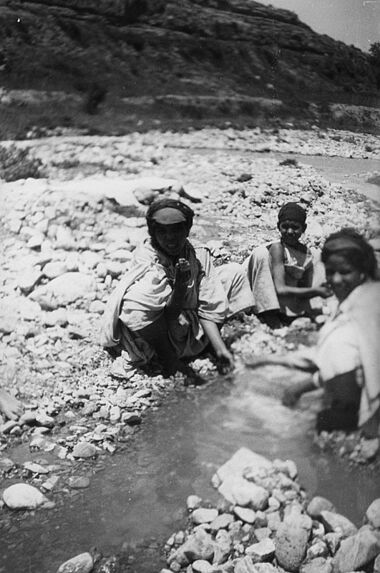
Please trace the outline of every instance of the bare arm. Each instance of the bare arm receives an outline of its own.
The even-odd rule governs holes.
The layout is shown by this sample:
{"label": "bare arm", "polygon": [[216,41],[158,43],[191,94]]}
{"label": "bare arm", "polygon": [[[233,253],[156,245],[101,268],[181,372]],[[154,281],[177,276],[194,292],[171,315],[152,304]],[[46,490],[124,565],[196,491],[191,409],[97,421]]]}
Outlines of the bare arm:
{"label": "bare arm", "polygon": [[270,254],[273,279],[278,297],[293,295],[303,299],[310,299],[314,297],[319,296],[326,298],[331,294],[328,288],[322,285],[317,287],[311,287],[312,275],[310,275],[304,280],[307,280],[306,286],[290,286],[285,283],[285,272],[283,246],[279,243],[274,243],[269,250]]}
{"label": "bare arm", "polygon": [[207,337],[209,340],[214,350],[218,360],[218,370],[222,373],[226,373],[232,370],[234,366],[234,360],[232,354],[228,350],[221,336],[218,325],[212,321],[201,318],[199,320]]}

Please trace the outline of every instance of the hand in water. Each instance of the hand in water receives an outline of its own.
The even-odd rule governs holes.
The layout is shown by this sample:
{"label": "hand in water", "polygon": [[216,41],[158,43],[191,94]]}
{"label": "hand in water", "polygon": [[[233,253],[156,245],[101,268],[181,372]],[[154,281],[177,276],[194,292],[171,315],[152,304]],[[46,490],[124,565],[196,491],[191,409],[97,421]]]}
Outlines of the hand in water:
{"label": "hand in water", "polygon": [[217,369],[220,374],[224,375],[228,374],[232,372],[234,368],[234,360],[232,354],[227,350],[222,351],[217,357],[217,364],[216,362]]}
{"label": "hand in water", "polygon": [[163,368],[162,373],[164,377],[175,376],[178,372],[184,376],[184,386],[193,385],[197,386],[205,384],[208,381],[201,376],[192,368],[188,365],[179,360],[177,360]]}
{"label": "hand in water", "polygon": [[295,388],[286,388],[284,392],[282,398],[282,403],[284,406],[291,407],[295,406],[298,401],[300,397],[300,392]]}

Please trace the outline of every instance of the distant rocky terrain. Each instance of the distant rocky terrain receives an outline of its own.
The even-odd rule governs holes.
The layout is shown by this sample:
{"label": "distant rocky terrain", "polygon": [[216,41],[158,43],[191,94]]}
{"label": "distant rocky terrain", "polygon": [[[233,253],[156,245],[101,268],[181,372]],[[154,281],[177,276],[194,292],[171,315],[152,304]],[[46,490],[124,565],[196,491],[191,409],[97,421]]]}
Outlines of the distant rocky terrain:
{"label": "distant rocky terrain", "polygon": [[[327,111],[330,102],[376,106],[379,102],[376,73],[369,55],[354,47],[316,33],[291,12],[263,5],[252,0],[113,0],[72,0],[34,1],[0,0],[0,87],[6,90],[32,89],[56,94],[61,124],[71,125],[78,119],[75,98],[82,103],[86,112],[94,115],[105,100],[114,111],[121,106],[120,113],[142,112],[153,109],[156,114],[173,114],[175,109],[182,115],[198,119],[210,115],[235,116],[240,113],[253,119],[263,113],[270,118],[302,113],[312,117]],[[53,114],[42,100],[36,97],[19,102],[13,124],[25,110],[25,104],[40,107],[38,116],[48,118]],[[0,113],[8,123],[13,113],[0,91]],[[65,110],[59,93],[64,93],[73,105]]]}

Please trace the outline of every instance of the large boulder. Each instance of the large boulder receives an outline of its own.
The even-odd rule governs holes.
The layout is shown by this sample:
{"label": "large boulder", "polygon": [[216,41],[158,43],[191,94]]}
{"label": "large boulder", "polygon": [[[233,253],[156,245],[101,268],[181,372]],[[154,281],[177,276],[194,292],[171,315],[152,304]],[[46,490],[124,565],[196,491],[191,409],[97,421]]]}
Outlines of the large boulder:
{"label": "large boulder", "polygon": [[306,554],[307,544],[309,539],[312,526],[311,518],[303,514],[294,512],[289,514],[279,526],[276,533],[275,542],[275,553],[278,563],[286,570],[292,572],[298,572]]}
{"label": "large boulder", "polygon": [[334,573],[348,573],[352,571],[355,571],[369,564],[380,552],[380,548],[377,537],[366,527],[364,527],[355,534],[342,541],[340,547],[335,556],[333,561],[334,569]]}

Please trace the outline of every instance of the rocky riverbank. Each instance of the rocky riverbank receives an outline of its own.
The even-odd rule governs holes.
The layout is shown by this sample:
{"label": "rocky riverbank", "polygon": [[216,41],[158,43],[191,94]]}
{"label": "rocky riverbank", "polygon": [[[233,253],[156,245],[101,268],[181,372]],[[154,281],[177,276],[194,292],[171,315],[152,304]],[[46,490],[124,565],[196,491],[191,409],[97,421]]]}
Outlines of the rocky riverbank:
{"label": "rocky riverbank", "polygon": [[[148,409],[156,408],[179,380],[165,380],[160,376],[149,377],[136,370],[120,371],[118,362],[112,362],[97,344],[97,331],[106,300],[121,275],[128,269],[134,248],[146,234],[144,216],[147,205],[157,196],[168,195],[189,201],[197,214],[192,234],[193,240],[208,243],[218,264],[229,259],[241,261],[251,248],[276,236],[275,224],[278,207],[286,200],[300,200],[308,210],[307,244],[317,247],[329,232],[342,226],[353,225],[373,240],[379,235],[378,212],[368,200],[336,184],[329,183],[310,167],[293,159],[291,153],[332,155],[357,158],[375,158],[379,156],[380,142],[377,137],[332,130],[295,131],[290,129],[240,131],[230,128],[223,130],[207,129],[185,133],[163,132],[136,133],[122,137],[56,137],[1,144],[2,157],[1,218],[2,261],[0,336],[0,356],[4,385],[21,400],[26,410],[18,421],[0,420],[0,466],[4,489],[20,482],[36,488],[31,500],[27,491],[23,508],[52,507],[64,492],[87,487],[90,483],[86,470],[122,447],[135,434]],[[271,332],[254,317],[246,316],[225,327],[224,336],[231,342],[238,363],[254,352],[293,349],[315,337],[316,326],[301,321],[279,332]],[[371,444],[371,456],[362,457],[363,445],[358,436],[351,439],[352,448],[337,435],[333,444],[341,455],[348,455],[353,462],[373,460],[379,445]],[[19,445],[42,455],[36,459],[25,454],[22,461],[14,462],[12,447]],[[5,494],[0,517],[5,524],[14,505]],[[197,360],[194,367],[212,377],[214,370],[209,360]],[[286,160],[265,156],[269,150],[290,154]],[[260,150],[260,156],[249,154]]]}
{"label": "rocky riverbank", "polygon": [[362,525],[359,529],[343,515],[339,514],[328,499],[319,496],[309,499],[297,479],[297,469],[294,462],[277,460],[272,462],[242,447],[216,472],[212,482],[222,496],[218,504],[213,505],[192,494],[187,500],[188,528],[172,535],[166,545],[168,569],[162,569],[161,573],[186,571],[186,573],[264,573],[289,572],[312,573],[346,573],[365,570],[378,573],[380,566],[380,499],[374,500],[365,512]]}

